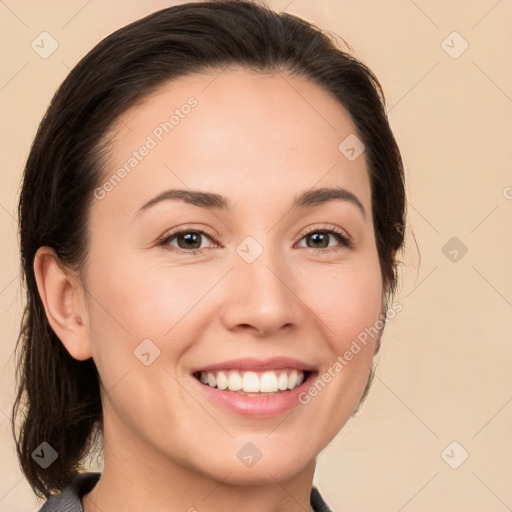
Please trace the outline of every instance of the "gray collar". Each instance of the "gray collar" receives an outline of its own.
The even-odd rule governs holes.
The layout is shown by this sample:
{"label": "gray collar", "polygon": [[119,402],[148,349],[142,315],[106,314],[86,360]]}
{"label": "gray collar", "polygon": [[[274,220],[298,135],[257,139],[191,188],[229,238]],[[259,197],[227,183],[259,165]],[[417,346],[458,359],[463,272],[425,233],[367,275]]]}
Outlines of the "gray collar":
{"label": "gray collar", "polygon": [[[38,512],[83,512],[83,508],[81,500],[84,495],[91,491],[96,484],[102,473],[92,472],[78,474],[71,482],[61,493],[50,497]],[[310,508],[309,512],[332,512],[321,496],[317,488],[313,484],[310,497]]]}

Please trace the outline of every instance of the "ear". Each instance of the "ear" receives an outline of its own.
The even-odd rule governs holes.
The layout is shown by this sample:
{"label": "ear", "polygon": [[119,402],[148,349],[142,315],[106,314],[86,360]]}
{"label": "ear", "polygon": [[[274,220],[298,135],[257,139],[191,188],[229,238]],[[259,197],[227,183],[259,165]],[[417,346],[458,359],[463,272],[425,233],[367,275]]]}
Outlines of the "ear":
{"label": "ear", "polygon": [[85,360],[92,357],[88,327],[88,318],[84,290],[77,277],[72,275],[70,271],[64,268],[54,250],[49,247],[40,247],[36,253],[34,260],[34,271],[38,289],[49,324],[66,349],[72,357],[78,360]]}

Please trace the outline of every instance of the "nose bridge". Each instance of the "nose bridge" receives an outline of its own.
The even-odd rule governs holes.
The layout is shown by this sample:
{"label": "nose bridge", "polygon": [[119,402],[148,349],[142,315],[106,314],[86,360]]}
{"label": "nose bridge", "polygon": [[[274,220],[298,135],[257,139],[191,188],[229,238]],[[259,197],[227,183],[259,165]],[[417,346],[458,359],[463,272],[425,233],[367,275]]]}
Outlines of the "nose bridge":
{"label": "nose bridge", "polygon": [[296,324],[299,318],[297,299],[293,292],[292,273],[288,271],[283,255],[278,248],[273,248],[269,245],[271,237],[266,237],[265,242],[261,243],[252,236],[247,236],[236,248],[236,255],[234,255],[234,268],[231,276],[230,297],[225,319],[231,328],[241,325],[250,325],[262,334],[267,334],[289,324]]}

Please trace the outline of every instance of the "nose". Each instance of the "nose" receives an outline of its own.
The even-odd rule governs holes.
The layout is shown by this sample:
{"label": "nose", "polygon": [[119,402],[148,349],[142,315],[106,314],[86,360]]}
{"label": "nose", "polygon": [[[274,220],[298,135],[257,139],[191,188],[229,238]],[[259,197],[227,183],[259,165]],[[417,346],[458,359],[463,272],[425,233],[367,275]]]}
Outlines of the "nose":
{"label": "nose", "polygon": [[222,316],[222,320],[226,328],[231,331],[252,331],[253,335],[263,338],[274,335],[281,330],[289,331],[295,329],[304,315],[305,306],[294,290],[295,289],[293,274],[281,255],[273,253],[269,250],[265,250],[252,262],[237,254],[234,258],[234,267],[227,277],[225,301]]}

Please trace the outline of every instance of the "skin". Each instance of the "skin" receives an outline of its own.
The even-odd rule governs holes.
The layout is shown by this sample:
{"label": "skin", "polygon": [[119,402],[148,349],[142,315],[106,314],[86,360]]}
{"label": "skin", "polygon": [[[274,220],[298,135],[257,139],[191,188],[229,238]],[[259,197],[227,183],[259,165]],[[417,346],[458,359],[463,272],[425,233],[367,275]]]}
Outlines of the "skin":
{"label": "skin", "polygon": [[[132,510],[177,511],[307,511],[317,455],[332,440],[354,412],[366,384],[377,344],[374,338],[308,404],[295,407],[291,413],[269,418],[244,417],[216,406],[193,386],[191,369],[238,357],[293,356],[316,366],[322,375],[346,351],[360,332],[376,323],[383,306],[383,286],[372,224],[370,182],[364,155],[351,162],[337,149],[341,141],[357,131],[347,111],[325,91],[303,78],[284,73],[268,74],[232,69],[183,77],[166,85],[124,114],[112,131],[111,153],[104,172],[107,180],[169,115],[192,95],[199,103],[103,200],[93,200],[89,221],[90,239],[88,258],[80,277],[59,264],[51,248],[40,248],[35,261],[37,281],[49,321],[71,355],[80,361],[92,357],[100,373],[104,418],[105,462],[101,480],[83,500],[85,512]],[[232,202],[232,210],[209,210],[179,201],[163,201],[136,216],[142,204],[170,188],[187,188],[224,195]],[[354,203],[338,200],[294,211],[290,208],[294,197],[310,188],[342,186],[357,196],[366,211],[366,220]],[[157,240],[172,229],[212,231],[216,238],[199,237],[202,250],[197,256],[177,252],[186,246],[176,238],[160,247]],[[353,238],[354,246],[348,249],[333,234],[328,237],[329,251],[322,253],[305,233],[313,227],[325,230],[335,226]],[[145,367],[132,352],[147,337],[159,348],[161,356]],[[264,250],[254,262],[248,264],[235,250],[250,235]],[[246,467],[235,455],[247,441],[257,446],[263,456],[253,467]]]}

